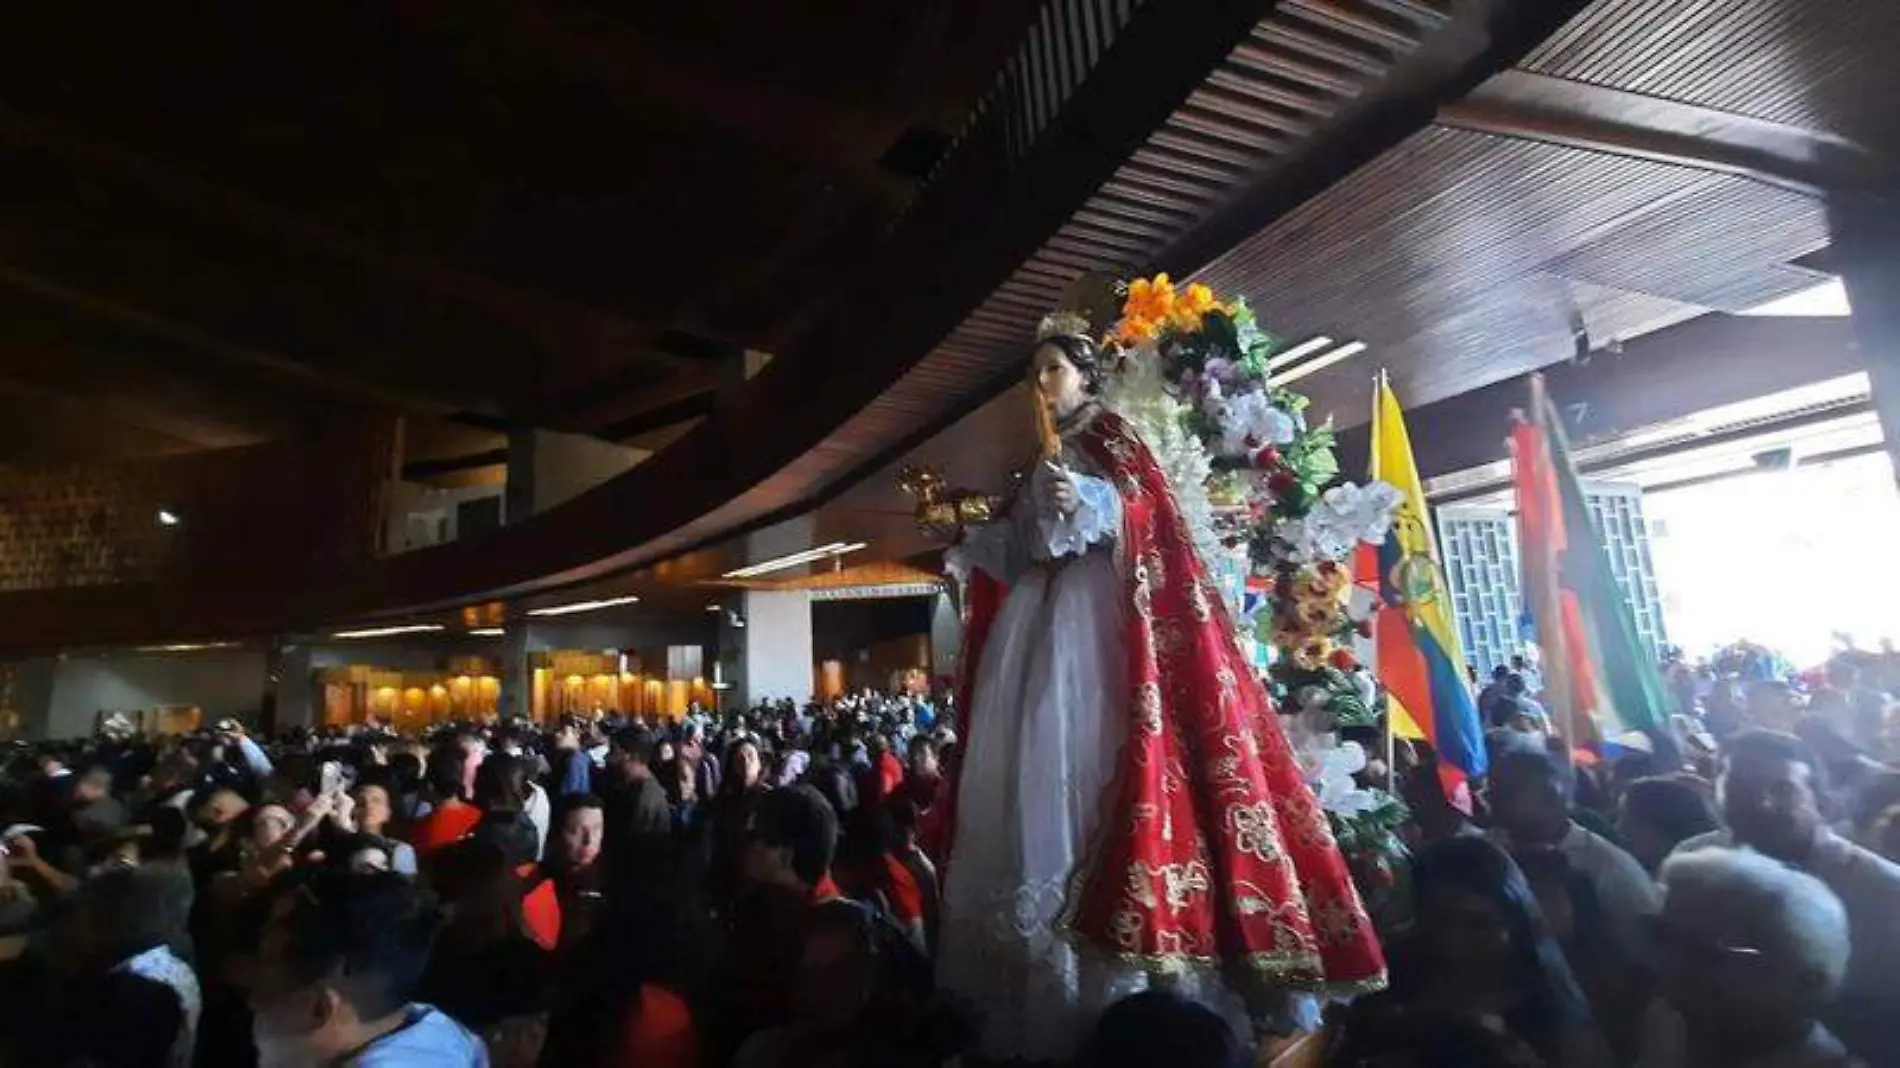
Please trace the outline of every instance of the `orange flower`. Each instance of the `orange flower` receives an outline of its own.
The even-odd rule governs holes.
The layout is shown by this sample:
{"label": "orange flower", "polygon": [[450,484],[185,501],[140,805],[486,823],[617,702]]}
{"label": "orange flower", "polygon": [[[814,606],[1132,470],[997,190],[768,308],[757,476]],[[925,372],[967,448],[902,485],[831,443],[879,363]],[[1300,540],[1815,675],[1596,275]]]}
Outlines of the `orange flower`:
{"label": "orange flower", "polygon": [[1132,346],[1155,340],[1159,333],[1159,325],[1151,319],[1131,316],[1125,318],[1119,323],[1114,337],[1123,344]]}
{"label": "orange flower", "polygon": [[1130,284],[1123,308],[1124,317],[1150,321],[1156,324],[1166,320],[1173,310],[1176,300],[1175,289],[1166,274],[1158,274],[1152,279],[1137,279]]}
{"label": "orange flower", "polygon": [[1221,307],[1210,287],[1201,283],[1191,283],[1175,301],[1169,322],[1180,332],[1196,332],[1202,327],[1205,314]]}

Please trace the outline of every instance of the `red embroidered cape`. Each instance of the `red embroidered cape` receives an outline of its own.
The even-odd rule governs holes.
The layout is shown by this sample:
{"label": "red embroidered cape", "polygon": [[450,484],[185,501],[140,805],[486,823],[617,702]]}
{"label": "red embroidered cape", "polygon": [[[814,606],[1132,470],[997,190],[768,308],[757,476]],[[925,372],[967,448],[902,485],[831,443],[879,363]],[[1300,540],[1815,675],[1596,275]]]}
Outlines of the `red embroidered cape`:
{"label": "red embroidered cape", "polygon": [[[1287,986],[1342,991],[1379,989],[1386,978],[1382,951],[1318,802],[1303,780],[1268,698],[1236,643],[1233,626],[1197,555],[1162,471],[1125,419],[1103,412],[1071,440],[1121,493],[1124,509],[1122,538],[1116,547],[1127,594],[1129,733],[1107,798],[1101,834],[1071,878],[1059,925],[1120,958],[1158,970],[1235,965]],[[984,727],[970,700],[990,618],[1002,597],[986,584],[967,626],[958,709],[960,738]],[[952,763],[938,807],[954,832],[954,802],[961,768]]]}

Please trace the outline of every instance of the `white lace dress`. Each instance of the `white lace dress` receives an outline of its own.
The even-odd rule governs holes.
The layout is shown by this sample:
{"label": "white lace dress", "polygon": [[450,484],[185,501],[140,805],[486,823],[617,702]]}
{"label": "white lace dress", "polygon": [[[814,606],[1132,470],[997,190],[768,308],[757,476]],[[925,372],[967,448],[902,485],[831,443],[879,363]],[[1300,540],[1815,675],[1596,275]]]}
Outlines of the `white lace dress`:
{"label": "white lace dress", "polygon": [[[1096,833],[1126,728],[1125,593],[1113,550],[1122,522],[1122,501],[1110,482],[1079,469],[1081,457],[1064,455],[1082,503],[1066,520],[1041,507],[1050,471],[1039,466],[1007,519],[974,532],[947,560],[953,572],[984,571],[1011,586],[981,653],[961,771],[953,851],[949,859],[938,964],[939,985],[977,1013],[981,1053],[988,1058],[1066,1062],[1105,1006],[1150,984],[1147,972],[1066,940],[1053,930],[1069,877]],[[1198,991],[1194,980],[1170,980],[1171,988],[1213,1002],[1232,1022],[1245,1026],[1244,1008],[1217,985]]]}

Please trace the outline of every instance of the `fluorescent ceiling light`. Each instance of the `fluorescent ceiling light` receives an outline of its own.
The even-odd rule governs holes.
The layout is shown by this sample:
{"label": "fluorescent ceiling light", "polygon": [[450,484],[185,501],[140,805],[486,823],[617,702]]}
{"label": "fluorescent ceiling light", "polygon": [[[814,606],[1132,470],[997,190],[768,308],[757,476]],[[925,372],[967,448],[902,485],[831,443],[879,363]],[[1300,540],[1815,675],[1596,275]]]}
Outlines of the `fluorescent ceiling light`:
{"label": "fluorescent ceiling light", "polygon": [[869,547],[867,543],[845,543],[839,542],[773,559],[725,573],[722,577],[729,579],[749,578],[814,562],[830,557],[834,558]]}
{"label": "fluorescent ceiling light", "polygon": [[156,514],[156,520],[159,525],[169,527],[179,525],[182,521],[179,515],[166,508],[160,508]]}
{"label": "fluorescent ceiling light", "polygon": [[416,633],[439,632],[447,629],[442,624],[412,624],[334,632],[331,637],[335,639],[354,639],[382,637]]}
{"label": "fluorescent ceiling light", "polygon": [[506,632],[504,628],[498,627],[488,627],[471,629],[466,633],[471,636],[490,637],[504,636]]}
{"label": "fluorescent ceiling light", "polygon": [[1343,361],[1366,350],[1368,346],[1364,341],[1354,341],[1342,345],[1316,358],[1269,379],[1270,384],[1277,387],[1286,385]]}
{"label": "fluorescent ceiling light", "polygon": [[578,602],[528,610],[527,615],[542,617],[566,615],[636,603],[641,599],[637,596],[628,595],[619,597]]}
{"label": "fluorescent ceiling light", "polygon": [[157,645],[136,647],[135,651],[142,653],[156,653],[189,652],[238,648],[240,643],[232,641],[222,642],[184,643]]}
{"label": "fluorescent ceiling light", "polygon": [[721,606],[716,603],[706,605],[706,611],[710,613],[717,613],[721,611]]}
{"label": "fluorescent ceiling light", "polygon": [[1306,356],[1324,349],[1334,344],[1333,339],[1322,334],[1274,355],[1268,360],[1267,369],[1270,374]]}
{"label": "fluorescent ceiling light", "polygon": [[1836,277],[1820,284],[1745,310],[1739,315],[1755,317],[1849,317],[1853,311],[1843,281]]}

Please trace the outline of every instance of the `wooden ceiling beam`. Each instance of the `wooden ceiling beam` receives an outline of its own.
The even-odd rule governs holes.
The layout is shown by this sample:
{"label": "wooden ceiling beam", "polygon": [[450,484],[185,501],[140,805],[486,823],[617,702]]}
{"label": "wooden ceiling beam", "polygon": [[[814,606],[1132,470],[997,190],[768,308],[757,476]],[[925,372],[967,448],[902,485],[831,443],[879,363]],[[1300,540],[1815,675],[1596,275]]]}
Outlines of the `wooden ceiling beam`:
{"label": "wooden ceiling beam", "polygon": [[321,370],[311,364],[225,338],[195,326],[52,279],[0,259],[0,284],[53,302],[65,308],[185,346],[235,366],[262,371],[279,378],[298,382],[319,392],[407,410],[447,414],[455,407],[428,397]]}
{"label": "wooden ceiling beam", "polygon": [[660,107],[697,126],[707,126],[786,160],[800,160],[858,192],[894,197],[903,185],[895,176],[884,176],[871,165],[902,128],[905,120],[863,98],[853,102],[814,100],[734,64],[730,59],[677,40],[658,41],[638,31],[622,15],[591,12],[572,6],[503,4],[496,38],[536,61],[585,80],[609,95],[621,109],[636,115]]}
{"label": "wooden ceiling beam", "polygon": [[170,438],[177,443],[176,450],[223,448],[257,443],[267,436],[239,427],[219,424],[191,414],[178,414],[137,395],[88,396],[0,372],[0,393],[52,407],[82,423],[91,424],[101,421],[116,422],[145,432]]}
{"label": "wooden ceiling beam", "polygon": [[144,459],[193,451],[202,447],[195,441],[117,419],[111,415],[35,389],[15,390],[10,383],[0,382],[0,464],[52,464],[97,461],[109,462]]}
{"label": "wooden ceiling beam", "polygon": [[594,433],[608,441],[622,443],[645,434],[709,415],[713,412],[715,396],[709,393],[691,396],[624,418],[598,428]]}
{"label": "wooden ceiling beam", "polygon": [[524,424],[590,433],[604,425],[691,397],[717,391],[728,378],[728,368],[722,364],[658,376],[646,369],[628,368],[615,375],[578,385],[537,401],[533,407],[517,415]]}
{"label": "wooden ceiling beam", "polygon": [[215,447],[305,433],[322,426],[339,408],[333,404],[312,404],[309,387],[250,367],[207,359],[203,351],[103,317],[77,314],[66,304],[0,284],[0,372],[19,389],[34,389],[102,408],[111,406],[126,419]]}
{"label": "wooden ceiling beam", "polygon": [[1524,70],[1510,70],[1491,79],[1465,99],[1442,106],[1436,119],[1440,124],[1471,131],[1653,161],[1750,179],[1816,197],[1842,191],[1886,195],[1900,185],[1900,174],[1890,162],[1843,137],[1686,103]]}
{"label": "wooden ceiling beam", "polygon": [[[1600,355],[1587,363],[1563,362],[1543,369],[1549,392],[1565,412],[1568,432],[1579,445],[1606,440],[1709,409],[1773,394],[1864,370],[1849,319],[1746,317],[1712,314],[1626,342],[1620,355]],[[1505,413],[1526,403],[1526,376],[1519,376],[1407,411],[1420,475],[1427,479],[1507,459]],[[1369,425],[1362,424],[1339,431],[1340,463],[1343,471],[1365,471],[1369,446]]]}
{"label": "wooden ceiling beam", "polygon": [[654,330],[601,309],[514,286],[481,274],[445,264],[295,214],[247,192],[200,178],[179,164],[163,161],[51,118],[26,114],[0,104],[0,143],[24,144],[88,173],[131,186],[179,211],[268,240],[295,252],[328,256],[437,299],[478,306],[497,316],[549,350],[587,359],[620,361],[631,358],[678,368],[691,368],[695,360],[652,345]]}

